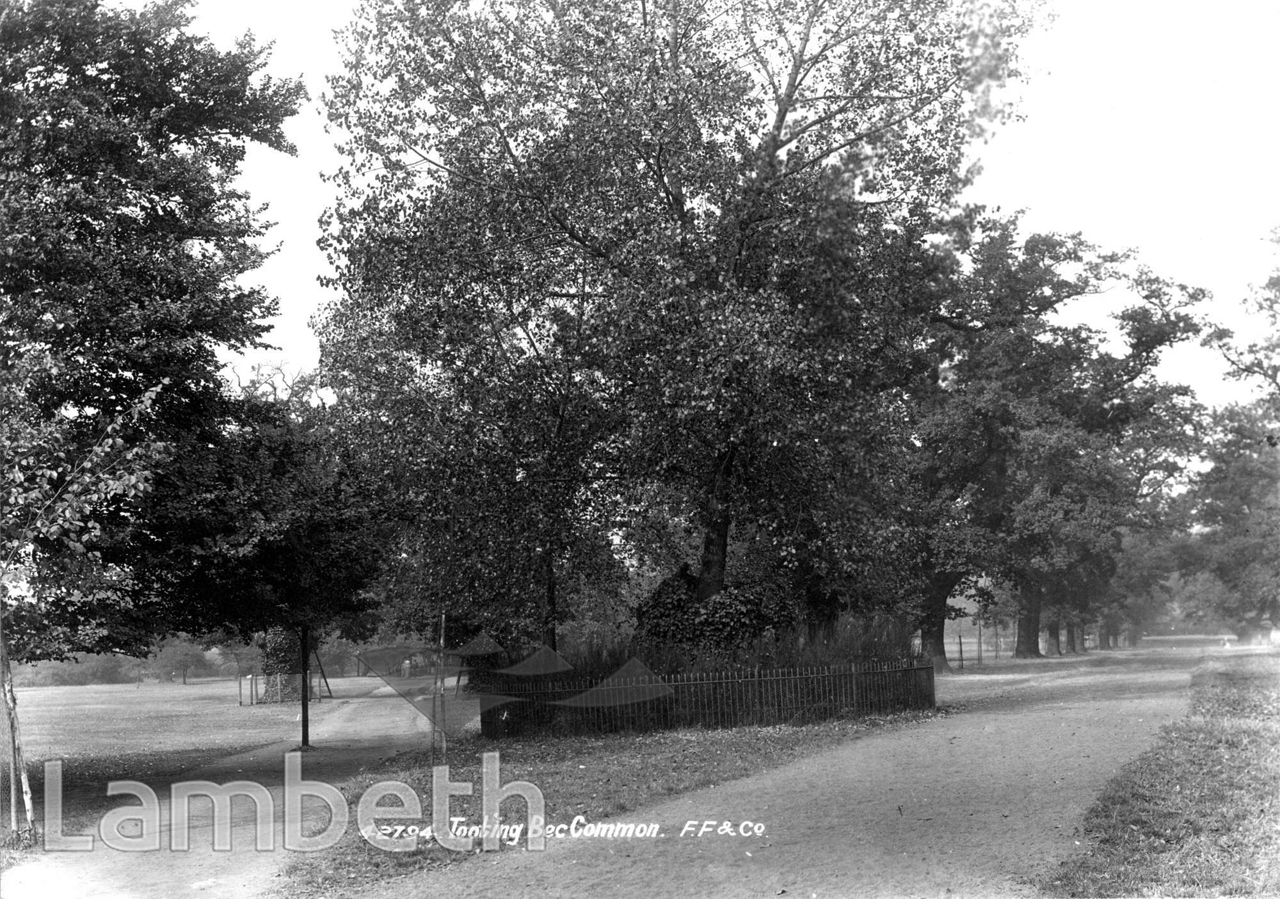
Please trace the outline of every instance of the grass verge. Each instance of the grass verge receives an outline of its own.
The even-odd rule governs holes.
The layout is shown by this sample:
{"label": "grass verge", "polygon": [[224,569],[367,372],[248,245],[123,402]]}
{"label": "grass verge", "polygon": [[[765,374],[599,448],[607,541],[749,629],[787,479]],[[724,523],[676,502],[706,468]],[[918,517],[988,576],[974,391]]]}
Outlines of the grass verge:
{"label": "grass verge", "polygon": [[1280,896],[1280,655],[1232,657],[1215,662],[1193,675],[1191,708],[1186,718],[1165,727],[1157,745],[1130,764],[1106,787],[1086,817],[1085,833],[1092,844],[1087,854],[1065,861],[1061,869],[1038,886],[1048,895],[1077,897],[1152,896]]}
{"label": "grass verge", "polygon": [[[472,738],[449,746],[450,781],[475,784],[473,797],[452,797],[451,813],[472,823],[480,823],[480,761],[482,752],[501,752],[501,783],[527,779],[543,790],[548,824],[568,823],[579,814],[594,823],[670,797],[769,770],[873,731],[947,714],[941,710],[792,726],[678,731],[586,737],[555,737],[506,741]],[[351,822],[341,842],[329,852],[298,855],[287,866],[288,883],[281,893],[293,897],[343,897],[347,883],[367,889],[369,884],[414,872],[466,862],[473,854],[451,852],[430,841],[409,852],[388,852],[372,847],[355,827],[355,803],[372,784],[388,779],[407,783],[422,799],[425,818],[430,818],[432,770],[426,752],[400,755],[387,767],[348,781],[341,788],[351,807]],[[425,826],[430,820],[403,822]]]}

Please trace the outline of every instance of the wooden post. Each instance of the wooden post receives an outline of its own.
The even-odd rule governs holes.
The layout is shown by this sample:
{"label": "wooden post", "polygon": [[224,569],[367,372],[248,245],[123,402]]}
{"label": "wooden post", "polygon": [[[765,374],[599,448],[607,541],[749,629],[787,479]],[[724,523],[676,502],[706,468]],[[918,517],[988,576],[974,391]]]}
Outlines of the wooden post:
{"label": "wooden post", "polygon": [[958,651],[959,667],[962,671],[964,668],[963,643],[962,633],[957,634],[958,642]]}
{"label": "wooden post", "polygon": [[309,739],[309,654],[308,650],[309,632],[309,627],[304,624],[299,627],[300,654],[301,730],[301,747],[310,748]]}
{"label": "wooden post", "polygon": [[[13,686],[12,672],[2,625],[0,623],[0,691],[3,695],[10,739],[11,782],[15,783],[20,779],[27,829],[21,831],[15,823],[12,835],[16,844],[21,844],[25,837],[35,838],[36,832],[34,805],[24,757],[19,723],[16,710],[16,696]],[[0,622],[4,614],[3,604],[0,604]],[[13,816],[16,821],[16,799],[15,795]]]}
{"label": "wooden post", "polygon": [[434,666],[431,732],[431,764],[434,768],[437,737],[439,733],[441,748],[442,763],[447,764],[447,750],[445,742],[444,730],[441,723],[445,713],[444,682],[442,669],[445,661],[445,639],[446,613],[442,609],[438,644],[439,648],[437,660]]}
{"label": "wooden post", "polygon": [[10,800],[10,812],[11,834],[16,835],[18,831],[17,781],[16,774],[12,762],[16,753],[11,745],[11,751],[9,768]]}
{"label": "wooden post", "polygon": [[322,700],[324,692],[328,692],[329,698],[333,699],[333,694],[320,658],[318,654],[318,647],[313,653],[313,657],[317,664],[318,673],[317,677],[315,694],[318,702]]}

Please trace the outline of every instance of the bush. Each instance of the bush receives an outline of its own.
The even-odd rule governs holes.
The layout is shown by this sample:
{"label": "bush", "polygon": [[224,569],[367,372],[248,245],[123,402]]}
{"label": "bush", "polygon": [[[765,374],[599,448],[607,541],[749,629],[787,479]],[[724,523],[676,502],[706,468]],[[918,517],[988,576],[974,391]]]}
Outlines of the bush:
{"label": "bush", "polygon": [[133,658],[112,654],[96,655],[82,654],[62,662],[43,662],[13,666],[14,685],[27,687],[130,683],[137,679],[141,662]]}

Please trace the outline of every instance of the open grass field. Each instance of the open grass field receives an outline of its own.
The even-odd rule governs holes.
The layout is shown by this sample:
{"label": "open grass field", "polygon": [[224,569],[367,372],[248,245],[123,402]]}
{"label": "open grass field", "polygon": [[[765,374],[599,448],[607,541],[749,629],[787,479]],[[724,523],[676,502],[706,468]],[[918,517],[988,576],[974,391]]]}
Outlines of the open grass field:
{"label": "open grass field", "polygon": [[237,704],[237,683],[232,679],[193,681],[187,685],[165,683],[17,688],[20,722],[29,760],[111,755],[140,751],[172,751],[202,747],[215,748],[286,739],[299,712],[295,704],[242,707]]}
{"label": "open grass field", "polygon": [[[228,678],[179,684],[161,683],[17,688],[18,715],[36,806],[42,805],[43,761],[63,759],[64,795],[77,802],[76,810],[90,810],[106,800],[105,786],[110,780],[133,779],[160,785],[212,760],[257,746],[299,738],[298,704],[238,706],[237,682]],[[9,834],[8,752],[0,755],[5,760],[0,778],[0,841]],[[313,703],[311,717],[318,721],[333,707],[331,703]],[[7,722],[0,720],[0,748],[9,746]]]}
{"label": "open grass field", "polygon": [[1092,845],[1087,855],[1069,860],[1041,886],[1052,896],[1280,896],[1280,654],[1272,654],[1220,655],[1202,667],[1193,678],[1190,714],[1165,728],[1158,743],[1126,767],[1106,788],[1086,818],[1085,832]]}

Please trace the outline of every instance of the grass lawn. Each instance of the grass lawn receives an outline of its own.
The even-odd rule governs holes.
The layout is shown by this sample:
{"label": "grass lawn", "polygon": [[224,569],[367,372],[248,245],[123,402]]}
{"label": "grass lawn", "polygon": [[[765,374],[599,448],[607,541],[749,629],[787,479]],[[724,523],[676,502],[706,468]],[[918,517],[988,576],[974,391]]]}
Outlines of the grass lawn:
{"label": "grass lawn", "polygon": [[[748,727],[719,730],[686,730],[639,734],[490,741],[479,737],[450,743],[448,755],[450,781],[474,783],[473,797],[452,797],[451,813],[472,823],[480,823],[481,753],[500,751],[502,784],[525,779],[542,789],[548,824],[568,823],[579,813],[594,823],[688,791],[763,772],[883,727],[909,723],[945,713],[938,711],[833,721],[803,726]],[[432,771],[427,753],[413,753],[397,757],[392,766],[348,782],[341,788],[351,804],[351,824],[339,845],[329,852],[300,855],[290,863],[288,896],[341,896],[345,883],[367,885],[417,870],[464,862],[476,856],[451,852],[425,840],[412,852],[390,852],[375,848],[357,832],[355,805],[371,784],[388,779],[406,783],[422,798],[425,820],[402,822],[422,826],[429,824]],[[516,802],[517,820],[523,820],[521,803]]]}
{"label": "grass lawn", "polygon": [[1221,657],[1194,676],[1190,713],[1183,719],[1166,727],[1158,744],[1129,765],[1108,785],[1086,818],[1086,833],[1092,845],[1087,855],[1066,861],[1061,869],[1039,886],[1052,896],[1280,896],[1280,655]]}
{"label": "grass lawn", "polygon": [[[43,761],[63,759],[63,793],[75,814],[68,816],[70,825],[115,801],[105,796],[107,782],[132,778],[160,787],[193,768],[239,751],[299,736],[297,704],[238,706],[236,681],[226,678],[181,684],[158,683],[17,688],[19,722],[36,806],[42,805]],[[0,759],[4,760],[0,783],[0,844],[9,836],[8,726],[0,714]],[[321,702],[313,707],[312,716],[322,716],[331,706]]]}

